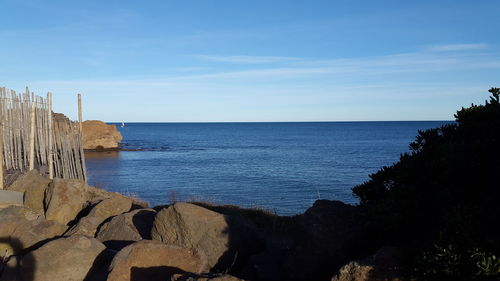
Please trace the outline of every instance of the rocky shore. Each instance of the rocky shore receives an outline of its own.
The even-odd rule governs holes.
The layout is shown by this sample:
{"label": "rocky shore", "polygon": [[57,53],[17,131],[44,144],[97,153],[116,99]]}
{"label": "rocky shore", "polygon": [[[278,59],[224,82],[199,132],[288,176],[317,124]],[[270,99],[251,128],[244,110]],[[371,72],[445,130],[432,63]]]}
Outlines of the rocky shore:
{"label": "rocky shore", "polygon": [[87,120],[82,123],[83,139],[83,145],[85,150],[95,151],[112,150],[118,150],[120,141],[122,140],[122,136],[117,129],[115,125],[110,125],[98,120]]}
{"label": "rocky shore", "polygon": [[258,280],[401,280],[397,260],[397,250],[390,247],[377,248],[368,223],[363,220],[363,212],[359,208],[336,201],[319,200],[303,214],[293,217],[281,217],[261,210],[243,209],[233,206],[215,206],[204,203],[187,203],[181,202],[149,208],[146,203],[136,199],[89,186],[85,182],[76,180],[47,179],[34,170],[23,175],[5,190],[0,191],[0,202],[6,192],[14,195],[17,200],[0,203],[0,280],[31,280],[35,281],[74,280]]}

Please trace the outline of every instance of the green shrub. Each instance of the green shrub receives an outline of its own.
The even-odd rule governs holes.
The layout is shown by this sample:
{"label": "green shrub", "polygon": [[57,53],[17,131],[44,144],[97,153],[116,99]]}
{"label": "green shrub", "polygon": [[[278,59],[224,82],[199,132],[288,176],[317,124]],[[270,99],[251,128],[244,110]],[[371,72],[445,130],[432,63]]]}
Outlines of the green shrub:
{"label": "green shrub", "polygon": [[[383,243],[398,244],[406,248],[417,274],[429,280],[465,280],[480,279],[487,275],[499,277],[497,256],[500,251],[500,186],[499,182],[500,168],[500,89],[494,87],[488,91],[493,95],[484,105],[473,105],[468,108],[463,108],[455,114],[456,122],[439,128],[420,131],[414,142],[410,143],[410,152],[402,155],[396,164],[383,168],[370,176],[370,180],[353,188],[354,194],[359,197],[361,206],[369,210],[373,219],[380,225],[380,232],[384,238]],[[474,254],[472,249],[485,249]]]}

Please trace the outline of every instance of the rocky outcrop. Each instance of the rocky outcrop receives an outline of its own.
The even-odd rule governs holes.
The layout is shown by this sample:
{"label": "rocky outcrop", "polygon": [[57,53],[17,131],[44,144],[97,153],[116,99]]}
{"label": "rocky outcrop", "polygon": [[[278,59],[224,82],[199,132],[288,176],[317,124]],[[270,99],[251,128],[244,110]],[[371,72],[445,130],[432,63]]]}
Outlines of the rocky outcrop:
{"label": "rocky outcrop", "polygon": [[251,280],[277,280],[392,281],[409,280],[401,278],[401,269],[396,261],[400,259],[390,248],[384,248],[368,258],[363,259],[381,246],[373,242],[372,230],[360,208],[335,201],[319,200],[302,215],[294,217],[281,217],[263,212],[233,207],[183,203],[149,209],[143,208],[131,198],[89,186],[84,181],[55,179],[51,182],[33,171],[20,177],[13,187],[18,197],[24,192],[23,206],[9,206],[0,210],[0,280],[172,280],[203,280],[236,281],[240,278]]}
{"label": "rocky outcrop", "polygon": [[241,222],[233,218],[204,208],[199,206],[187,203],[177,203],[169,207],[158,212],[154,221],[152,232],[152,238],[168,245],[197,249],[205,253],[207,257],[207,270],[222,271],[228,270],[231,266],[249,256],[256,248],[254,238],[251,229]]}
{"label": "rocky outcrop", "polygon": [[86,205],[88,198],[88,189],[86,183],[80,180],[70,180],[54,179],[45,192],[45,215],[48,220],[55,220],[62,224],[66,224],[75,219],[77,215]]}
{"label": "rocky outcrop", "polygon": [[78,235],[65,238],[61,238],[50,242],[31,252],[22,259],[18,273],[20,276],[19,280],[46,281],[60,280],[73,281],[83,281],[90,273],[95,261],[101,253],[105,251],[105,246],[96,239]]}
{"label": "rocky outcrop", "polygon": [[115,125],[109,125],[101,121],[93,120],[89,120],[82,123],[83,137],[83,143],[84,149],[91,150],[115,149],[119,148],[119,143],[122,139],[121,133],[117,130]]}
{"label": "rocky outcrop", "polygon": [[120,195],[115,196],[102,200],[93,207],[88,215],[80,219],[77,224],[72,227],[66,234],[67,235],[81,234],[89,236],[94,237],[97,229],[104,221],[111,217],[121,214],[130,210],[132,203],[130,199]]}
{"label": "rocky outcrop", "polygon": [[116,216],[108,222],[99,227],[99,231],[96,236],[96,238],[105,244],[109,248],[119,250],[128,245],[136,241],[139,241],[145,239],[151,239],[151,231],[156,213],[156,211],[152,209],[138,209],[133,211]]}
{"label": "rocky outcrop", "polygon": [[169,246],[157,241],[143,240],[132,244],[124,248],[115,255],[110,267],[108,281],[134,280],[136,281],[159,280],[170,280],[170,276],[175,274],[188,272],[195,273],[200,273],[205,267],[206,260],[204,254],[196,250],[192,249]]}

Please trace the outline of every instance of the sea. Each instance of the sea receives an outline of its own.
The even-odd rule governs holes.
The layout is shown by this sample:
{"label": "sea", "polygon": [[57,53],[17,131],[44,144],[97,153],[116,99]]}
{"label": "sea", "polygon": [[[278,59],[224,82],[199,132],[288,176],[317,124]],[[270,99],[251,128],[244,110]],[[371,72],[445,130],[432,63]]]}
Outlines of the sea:
{"label": "sea", "polygon": [[90,184],[104,189],[138,197],[153,206],[167,204],[178,201],[205,201],[215,204],[227,204],[264,209],[280,215],[293,215],[302,213],[318,199],[338,200],[350,204],[358,204],[358,199],[352,193],[351,188],[368,180],[370,174],[397,161],[402,153],[409,152],[409,143],[414,140],[419,130],[438,127],[452,121],[399,121],[395,122],[298,122],[270,123],[126,123],[122,129],[121,124],[115,123],[123,136],[122,151],[86,153],[86,162]]}

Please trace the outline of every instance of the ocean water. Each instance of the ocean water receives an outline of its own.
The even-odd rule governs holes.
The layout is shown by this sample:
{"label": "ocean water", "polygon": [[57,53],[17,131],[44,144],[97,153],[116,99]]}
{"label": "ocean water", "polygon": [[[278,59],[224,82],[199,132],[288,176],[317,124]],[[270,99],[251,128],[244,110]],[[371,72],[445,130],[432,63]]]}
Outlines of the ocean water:
{"label": "ocean water", "polygon": [[398,160],[400,154],[408,151],[408,145],[414,138],[419,130],[441,126],[448,121],[417,121],[411,122],[316,122],[294,123],[127,123],[124,128],[118,128],[123,136],[123,147],[132,150],[106,153],[86,153],[89,183],[109,190],[137,196],[153,205],[167,204],[174,200],[204,200],[219,204],[235,204],[240,206],[265,208],[281,215],[290,215],[302,213],[318,199],[330,199],[356,204],[359,200],[352,195],[351,188],[369,179],[368,175]]}

